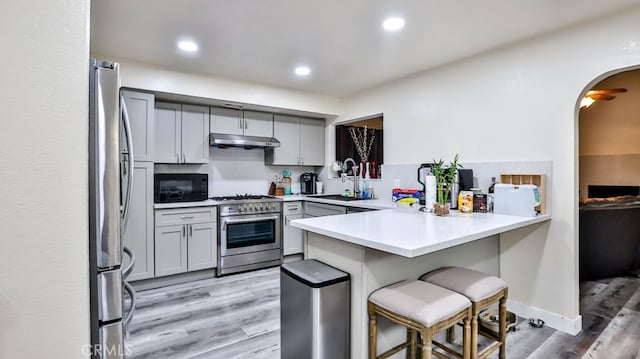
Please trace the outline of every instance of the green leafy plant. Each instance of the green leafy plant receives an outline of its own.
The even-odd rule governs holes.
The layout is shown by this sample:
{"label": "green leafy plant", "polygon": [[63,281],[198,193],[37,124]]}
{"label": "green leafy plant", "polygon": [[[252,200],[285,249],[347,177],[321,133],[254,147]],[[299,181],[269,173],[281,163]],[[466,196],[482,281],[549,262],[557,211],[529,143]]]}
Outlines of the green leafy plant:
{"label": "green leafy plant", "polygon": [[456,177],[457,171],[460,168],[464,168],[458,163],[459,157],[457,153],[453,161],[452,160],[446,168],[445,163],[441,158],[438,162],[434,160],[432,171],[436,178],[437,196],[437,202],[444,205],[446,202]]}

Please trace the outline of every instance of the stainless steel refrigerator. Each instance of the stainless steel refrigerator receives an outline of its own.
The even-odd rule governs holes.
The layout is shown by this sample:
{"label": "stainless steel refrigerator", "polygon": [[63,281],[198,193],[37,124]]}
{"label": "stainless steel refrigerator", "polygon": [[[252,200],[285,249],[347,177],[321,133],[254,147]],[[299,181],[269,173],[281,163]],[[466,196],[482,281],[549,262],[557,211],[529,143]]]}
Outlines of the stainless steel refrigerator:
{"label": "stainless steel refrigerator", "polygon": [[[125,280],[133,268],[135,257],[122,243],[122,235],[126,226],[131,200],[133,179],[133,147],[130,127],[125,105],[120,93],[119,70],[118,64],[91,59],[89,66],[89,211],[90,304],[91,316],[91,358],[124,358],[128,351],[124,343],[125,331],[132,318],[135,305],[135,291]],[[124,302],[124,290],[129,292],[127,303]],[[128,263],[125,268],[122,263]]]}

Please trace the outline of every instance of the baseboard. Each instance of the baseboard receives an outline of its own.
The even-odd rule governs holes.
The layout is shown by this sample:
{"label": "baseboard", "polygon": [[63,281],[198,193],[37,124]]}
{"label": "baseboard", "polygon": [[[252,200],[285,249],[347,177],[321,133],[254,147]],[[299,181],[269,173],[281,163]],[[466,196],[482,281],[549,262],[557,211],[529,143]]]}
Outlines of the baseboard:
{"label": "baseboard", "polygon": [[211,279],[216,277],[216,273],[215,269],[207,269],[166,276],[130,282],[136,291],[139,291],[153,289],[171,285],[186,283],[192,281],[204,279]]}
{"label": "baseboard", "polygon": [[508,305],[507,303],[508,310],[513,312],[517,315],[526,319],[531,318],[542,319],[545,323],[545,325],[571,335],[576,335],[582,330],[582,317],[579,315],[573,319],[562,316],[555,313],[531,306],[525,305],[516,301],[508,300]]}

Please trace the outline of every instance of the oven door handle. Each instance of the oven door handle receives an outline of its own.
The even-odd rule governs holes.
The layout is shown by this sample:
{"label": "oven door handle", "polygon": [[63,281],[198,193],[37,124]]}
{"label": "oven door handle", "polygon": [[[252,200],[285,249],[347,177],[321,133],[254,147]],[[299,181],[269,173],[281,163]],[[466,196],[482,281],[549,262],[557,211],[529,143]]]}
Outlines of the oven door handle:
{"label": "oven door handle", "polygon": [[273,220],[278,221],[280,217],[279,213],[274,215],[262,216],[257,216],[253,218],[241,219],[223,219],[223,229],[226,229],[227,224],[251,223],[253,222],[267,220]]}

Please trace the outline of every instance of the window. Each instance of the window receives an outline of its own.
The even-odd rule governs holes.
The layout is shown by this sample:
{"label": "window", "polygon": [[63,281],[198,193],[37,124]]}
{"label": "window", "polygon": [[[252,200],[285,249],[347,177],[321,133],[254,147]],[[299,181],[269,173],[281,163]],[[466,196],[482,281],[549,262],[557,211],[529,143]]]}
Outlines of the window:
{"label": "window", "polygon": [[[360,152],[362,152],[366,157],[367,162],[375,162],[375,166],[378,167],[383,163],[383,116],[380,114],[366,119],[361,119],[341,124],[336,126],[336,160],[342,162],[347,158],[351,158],[357,163],[364,162]],[[350,168],[347,174],[352,175]],[[374,172],[379,173],[377,167]],[[354,135],[357,140],[354,142]]]}

